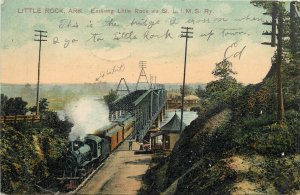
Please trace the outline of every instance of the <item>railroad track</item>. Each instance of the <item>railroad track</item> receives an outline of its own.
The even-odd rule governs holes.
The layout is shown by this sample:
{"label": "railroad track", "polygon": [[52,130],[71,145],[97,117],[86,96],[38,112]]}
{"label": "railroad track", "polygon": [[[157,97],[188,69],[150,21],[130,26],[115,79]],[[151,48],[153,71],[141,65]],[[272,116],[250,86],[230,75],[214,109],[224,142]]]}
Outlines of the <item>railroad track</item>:
{"label": "railroad track", "polygon": [[75,194],[83,187],[84,187],[87,182],[91,180],[95,173],[97,173],[104,165],[106,161],[109,157],[107,157],[102,163],[87,176],[75,190],[65,193],[66,192],[55,191],[57,192],[47,189],[43,188],[37,185],[34,186],[38,187],[41,191],[43,191],[44,193],[57,195],[64,194]]}
{"label": "railroad track", "polygon": [[92,172],[89,176],[85,178],[83,182],[81,182],[81,184],[74,190],[67,193],[68,194],[76,194],[83,186],[84,188],[84,186],[87,182],[91,180],[91,179],[94,175],[94,174],[100,170],[104,165],[105,161],[110,157],[107,158],[94,170]]}

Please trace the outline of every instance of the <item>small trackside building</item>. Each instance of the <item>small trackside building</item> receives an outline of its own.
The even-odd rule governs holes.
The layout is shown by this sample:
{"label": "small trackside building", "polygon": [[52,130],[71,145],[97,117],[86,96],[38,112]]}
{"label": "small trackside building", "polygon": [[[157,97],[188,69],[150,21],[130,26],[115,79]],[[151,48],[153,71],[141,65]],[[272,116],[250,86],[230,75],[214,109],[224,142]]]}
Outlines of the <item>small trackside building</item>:
{"label": "small trackside building", "polygon": [[[174,147],[176,142],[179,140],[180,136],[180,125],[181,121],[176,112],[173,117],[163,126],[160,129],[160,131],[156,131],[158,132],[152,134],[151,137],[151,147],[155,149],[156,148],[160,148],[164,150],[172,150]],[[162,136],[162,143],[159,143],[159,137]],[[186,125],[183,122],[182,127],[182,129],[184,129]]]}

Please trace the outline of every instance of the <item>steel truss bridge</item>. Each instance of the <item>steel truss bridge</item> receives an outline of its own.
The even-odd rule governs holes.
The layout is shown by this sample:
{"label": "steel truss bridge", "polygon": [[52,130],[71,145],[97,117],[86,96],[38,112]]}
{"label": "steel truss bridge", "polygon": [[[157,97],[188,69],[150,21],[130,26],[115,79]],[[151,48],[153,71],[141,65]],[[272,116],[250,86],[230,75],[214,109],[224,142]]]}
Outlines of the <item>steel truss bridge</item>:
{"label": "steel truss bridge", "polygon": [[167,96],[167,92],[162,85],[155,89],[143,90],[138,90],[131,92],[124,96],[119,98],[113,102],[109,106],[109,113],[110,111],[109,117],[111,121],[113,121],[122,115],[130,113],[135,119],[135,124],[134,135],[138,137],[139,139],[143,139],[147,133],[153,125],[159,126],[162,120],[166,110],[167,104],[166,105]]}

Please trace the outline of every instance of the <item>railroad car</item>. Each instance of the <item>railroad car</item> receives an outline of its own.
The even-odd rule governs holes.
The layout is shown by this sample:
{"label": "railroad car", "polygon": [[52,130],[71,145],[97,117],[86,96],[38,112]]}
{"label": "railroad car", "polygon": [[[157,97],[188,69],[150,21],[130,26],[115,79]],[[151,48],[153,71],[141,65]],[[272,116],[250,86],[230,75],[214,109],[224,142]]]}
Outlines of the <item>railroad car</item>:
{"label": "railroad car", "polygon": [[118,118],[110,125],[95,131],[95,134],[90,134],[85,137],[84,140],[77,140],[70,142],[66,156],[60,160],[61,177],[57,178],[60,182],[65,190],[71,190],[77,187],[80,182],[89,174],[113,151],[133,132],[134,128],[134,118],[129,115]]}
{"label": "railroad car", "polygon": [[112,151],[116,149],[123,141],[123,128],[121,126],[117,125],[116,126],[105,134],[105,138],[109,140],[110,144],[110,150]]}
{"label": "railroad car", "polygon": [[123,133],[125,138],[126,138],[131,135],[134,129],[134,119],[135,118],[131,117],[124,122],[124,128],[123,126],[124,130]]}

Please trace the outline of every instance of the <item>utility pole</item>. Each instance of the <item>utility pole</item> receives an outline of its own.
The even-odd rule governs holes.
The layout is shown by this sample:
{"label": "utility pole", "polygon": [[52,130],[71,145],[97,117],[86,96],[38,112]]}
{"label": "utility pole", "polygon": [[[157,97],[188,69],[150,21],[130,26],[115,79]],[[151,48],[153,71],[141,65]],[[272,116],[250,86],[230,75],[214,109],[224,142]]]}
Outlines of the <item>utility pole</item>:
{"label": "utility pole", "polygon": [[270,15],[272,16],[272,20],[270,23],[269,21],[263,22],[263,25],[270,25],[272,26],[272,30],[270,31],[266,31],[261,34],[263,35],[271,35],[271,40],[270,44],[269,42],[264,42],[261,44],[267,45],[271,45],[271,47],[275,47],[276,45],[276,31],[277,21],[276,23],[277,15],[277,4],[274,2],[273,1],[272,8],[272,12],[270,13],[262,13],[265,15]]}
{"label": "utility pole", "polygon": [[[283,100],[282,79],[282,59],[283,49],[282,51],[283,43],[282,45],[283,39],[283,14],[282,9],[281,11],[277,2],[273,2],[272,7],[272,12],[270,13],[263,13],[266,15],[271,15],[272,17],[272,22],[265,22],[262,24],[267,25],[272,25],[272,31],[270,32],[267,31],[262,33],[264,35],[271,35],[271,43],[265,43],[267,42],[261,43],[267,45],[271,45],[271,47],[275,47],[276,45],[276,37],[277,35],[277,45],[276,66],[277,86],[277,120],[279,125],[283,125],[284,121],[284,105]],[[278,32],[276,35],[276,28],[277,26],[277,30]],[[278,24],[277,22],[278,19]]]}
{"label": "utility pole", "polygon": [[181,34],[181,39],[182,37],[186,38],[185,49],[184,67],[183,80],[182,92],[181,105],[181,119],[180,128],[180,132],[182,132],[183,121],[183,117],[184,101],[185,85],[186,69],[187,52],[188,39],[191,38],[193,38],[194,37],[190,35],[194,33],[188,30],[193,30],[193,28],[189,27],[181,27],[181,28],[186,31],[182,31]]}
{"label": "utility pole", "polygon": [[284,121],[284,105],[283,98],[282,79],[282,55],[283,51],[282,47],[283,31],[283,14],[280,12],[278,16],[278,32],[277,39],[278,43],[277,48],[277,87],[278,109],[278,121],[279,125],[283,125]]}
{"label": "utility pole", "polygon": [[298,51],[299,54],[299,47],[297,47],[297,37],[299,37],[300,36],[299,31],[299,22],[300,20],[297,11],[296,1],[292,1],[290,4],[290,35],[291,53],[294,55],[296,55]]}
{"label": "utility pole", "polygon": [[[44,35],[48,32],[47,31],[37,30],[34,31],[40,34],[34,34],[35,37],[34,41],[38,41],[39,43],[39,50],[38,67],[38,71],[37,88],[36,105],[36,115],[39,115],[39,93],[40,77],[40,67],[41,51],[41,45],[42,41],[47,41],[47,40],[43,39],[47,37],[47,35]],[[43,34],[44,32],[45,34]]]}

